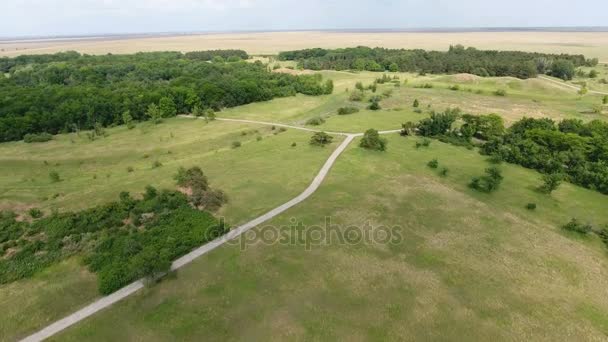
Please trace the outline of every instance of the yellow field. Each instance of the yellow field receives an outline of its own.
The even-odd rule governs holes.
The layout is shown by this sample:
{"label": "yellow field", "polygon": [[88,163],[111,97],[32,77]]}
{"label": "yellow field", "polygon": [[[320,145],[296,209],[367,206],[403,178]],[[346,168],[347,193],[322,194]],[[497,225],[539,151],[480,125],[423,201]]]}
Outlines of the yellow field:
{"label": "yellow field", "polygon": [[420,48],[430,50],[446,50],[450,44],[460,44],[485,49],[516,50],[561,53],[584,54],[588,57],[597,57],[603,62],[608,62],[608,32],[462,32],[440,33],[417,32],[371,33],[337,32],[310,32],[240,33],[170,36],[124,39],[108,38],[93,40],[9,42],[0,42],[0,56],[13,56],[24,54],[52,53],[59,51],[73,50],[90,54],[121,53],[133,53],[141,51],[185,51],[219,49],[243,49],[252,54],[275,54],[281,51],[313,47],[334,48],[340,47],[363,46],[395,48]]}

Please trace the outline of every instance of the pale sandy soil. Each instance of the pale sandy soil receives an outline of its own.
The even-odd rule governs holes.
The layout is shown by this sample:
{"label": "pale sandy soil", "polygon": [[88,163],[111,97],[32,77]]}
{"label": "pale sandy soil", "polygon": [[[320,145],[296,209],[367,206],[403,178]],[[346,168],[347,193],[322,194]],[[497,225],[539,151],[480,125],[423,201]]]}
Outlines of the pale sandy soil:
{"label": "pale sandy soil", "polygon": [[390,48],[420,48],[430,50],[445,50],[452,44],[460,44],[485,49],[518,50],[545,52],[583,54],[589,57],[597,57],[603,62],[608,62],[608,32],[455,32],[447,33],[435,32],[431,33],[403,32],[381,33],[329,32],[312,32],[303,32],[237,33],[155,37],[124,39],[110,38],[91,40],[84,40],[17,42],[0,42],[0,56],[14,56],[22,54],[35,54],[71,50],[92,54],[119,53],[132,53],[142,51],[185,51],[234,48],[243,49],[252,54],[275,54],[281,51],[314,47],[332,48],[362,45],[374,47],[378,46]]}

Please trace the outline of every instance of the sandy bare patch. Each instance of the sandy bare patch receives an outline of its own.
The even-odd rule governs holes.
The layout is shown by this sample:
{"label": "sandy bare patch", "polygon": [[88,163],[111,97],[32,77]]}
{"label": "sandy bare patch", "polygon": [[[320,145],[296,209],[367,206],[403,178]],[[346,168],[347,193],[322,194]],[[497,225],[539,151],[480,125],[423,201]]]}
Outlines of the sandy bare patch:
{"label": "sandy bare patch", "polygon": [[314,72],[310,70],[298,70],[286,68],[281,68],[273,70],[273,72],[278,73],[283,73],[293,75],[313,74]]}
{"label": "sandy bare patch", "polygon": [[482,78],[476,75],[465,73],[461,73],[459,74],[452,75],[452,79],[456,82],[464,83],[467,82],[473,82],[478,81]]}

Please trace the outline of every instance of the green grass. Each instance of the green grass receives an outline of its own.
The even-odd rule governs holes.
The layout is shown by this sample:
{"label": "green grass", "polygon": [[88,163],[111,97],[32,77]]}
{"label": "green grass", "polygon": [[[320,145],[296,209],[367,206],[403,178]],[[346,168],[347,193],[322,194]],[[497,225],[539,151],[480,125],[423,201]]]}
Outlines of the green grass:
{"label": "green grass", "polygon": [[[162,188],[175,188],[173,177],[179,167],[199,166],[204,170],[214,188],[223,189],[230,200],[216,215],[226,217],[228,224],[235,225],[254,218],[294,197],[306,188],[341,139],[335,136],[334,143],[324,148],[313,147],[308,144],[311,133],[293,130],[282,132],[265,126],[215,121],[206,125],[203,120],[176,118],[159,125],[141,124],[131,132],[124,127],[108,129],[109,136],[92,142],[75,134],[55,136],[53,141],[40,144],[10,143],[0,144],[0,202],[5,209],[13,209],[22,214],[28,207],[39,207],[48,213],[52,209],[75,210],[118,199],[120,191],[142,192],[147,183]],[[74,259],[67,263],[51,267],[33,278],[0,286],[0,302],[4,308],[0,314],[0,336],[13,340],[48,324],[92,301],[97,295],[95,276],[90,274]],[[53,184],[47,174],[55,169],[63,180]],[[230,146],[233,141],[242,141],[242,146],[236,150]],[[161,167],[153,168],[152,163],[157,160],[163,163]],[[54,193],[61,193],[59,197],[52,199]],[[134,172],[128,172],[127,167],[133,167]]]}
{"label": "green grass", "polygon": [[[56,339],[78,340],[139,339],[153,340],[206,339],[377,339],[484,339],[519,340],[533,336],[542,340],[556,340],[565,335],[583,340],[605,338],[608,307],[603,291],[608,284],[599,271],[608,265],[606,249],[598,239],[566,233],[557,228],[573,217],[599,225],[608,223],[604,195],[565,183],[549,197],[535,190],[542,182],[538,173],[511,165],[502,165],[505,180],[500,190],[490,195],[475,192],[467,187],[471,177],[480,175],[489,164],[479,153],[433,141],[430,147],[415,149],[415,139],[391,135],[386,153],[365,151],[353,142],[314,196],[269,223],[275,226],[289,226],[291,217],[308,225],[322,224],[326,216],[342,227],[370,222],[371,226],[394,226],[404,239],[400,245],[341,245],[334,242],[307,250],[303,244],[251,246],[242,252],[238,246],[224,246],[179,271],[176,279],[168,279],[83,322]],[[76,210],[117,199],[119,191],[141,192],[146,185],[174,188],[173,176],[179,167],[201,166],[213,187],[227,191],[230,201],[218,214],[234,225],[249,220],[298,195],[309,183],[341,138],[323,149],[308,145],[310,133],[290,129],[280,133],[268,126],[175,118],[156,126],[146,122],[131,131],[123,127],[108,129],[109,136],[90,142],[84,133],[55,136],[53,141],[40,144],[0,143],[0,209],[11,209],[23,214],[30,208]],[[382,73],[322,71],[323,77],[334,79],[335,94],[315,97],[301,95],[223,110],[217,116],[303,125],[311,117],[324,116],[323,130],[361,132],[373,127],[379,130],[400,129],[401,123],[422,119],[431,111],[457,106],[473,114],[499,113],[509,123],[524,116],[562,118],[605,119],[605,115],[587,113],[600,96],[582,96],[544,81],[506,78],[468,79],[461,76],[399,74],[402,85],[398,89],[389,84],[378,86],[378,94],[393,88],[393,96],[381,101],[381,111],[366,110],[367,100],[357,104],[347,100],[357,80],[368,86]],[[0,286],[0,302],[7,308],[0,315],[0,336],[11,341],[42,327],[96,298],[95,279],[74,258],[26,280]],[[362,111],[349,115],[337,116],[337,108],[356,104]],[[439,169],[433,170],[425,166],[433,157],[439,160]],[[417,97],[424,113],[415,113],[411,105]],[[415,89],[414,84],[433,83],[433,89]],[[52,182],[48,173],[57,171],[62,181]],[[492,91],[506,89],[507,97],[493,96]],[[437,174],[442,167],[450,168],[446,177]],[[526,203],[537,203],[535,212],[526,209]],[[458,92],[447,88],[458,83]],[[232,148],[237,140],[242,147]]]}
{"label": "green grass", "polygon": [[[592,94],[581,97],[573,90],[539,79],[520,80],[512,77],[488,78],[454,75],[431,75],[421,76],[404,73],[385,73],[390,76],[397,75],[401,83],[401,87],[396,88],[390,83],[378,86],[377,95],[388,89],[393,89],[393,95],[389,98],[381,101],[382,110],[377,112],[365,110],[368,104],[367,99],[373,94],[366,90],[366,99],[359,103],[348,101],[350,92],[355,91],[355,82],[362,82],[364,86],[372,84],[375,79],[381,77],[382,73],[367,72],[321,71],[324,78],[333,80],[335,84],[334,94],[314,97],[301,95],[228,109],[217,114],[221,117],[268,121],[299,125],[304,125],[309,118],[321,116],[328,122],[318,128],[337,131],[360,132],[371,127],[384,130],[397,129],[406,121],[416,121],[428,114],[431,110],[442,111],[449,107],[460,107],[465,113],[478,114],[486,114],[495,113],[501,115],[508,125],[524,117],[550,117],[556,120],[568,118],[578,118],[588,121],[595,119],[608,120],[606,113],[599,115],[592,112],[593,106],[601,102],[601,96]],[[359,113],[345,117],[336,115],[338,108],[354,105],[364,109]],[[414,113],[412,106],[414,99],[419,99],[423,115]],[[414,86],[429,83],[433,85],[433,89],[418,89]],[[498,89],[506,90],[507,96],[497,96],[493,93]],[[460,88],[457,92],[448,88],[457,84]],[[402,83],[408,79],[407,85]]]}
{"label": "green grass", "polygon": [[[206,125],[204,121],[185,118],[175,118],[157,126],[147,123],[140,124],[134,131],[119,127],[108,130],[109,136],[91,142],[82,134],[57,135],[53,141],[40,144],[28,144],[21,142],[0,144],[0,188],[4,189],[0,196],[0,208],[11,209],[22,212],[29,207],[39,207],[48,213],[51,209],[70,210],[85,208],[116,199],[121,190],[140,194],[147,184],[159,187],[175,188],[173,177],[179,167],[200,166],[208,176],[213,187],[225,190],[231,201],[220,213],[232,223],[239,223],[275,206],[294,196],[305,188],[331,151],[332,146],[319,150],[308,145],[310,133],[294,130],[280,132],[267,126],[216,121]],[[52,182],[49,176],[50,171],[58,172],[62,180],[58,182]],[[240,141],[243,146],[237,149],[232,148],[232,141]],[[158,160],[163,166],[153,167]],[[296,147],[290,146],[294,142],[298,143]],[[133,167],[133,172],[128,172],[129,167]],[[252,200],[260,196],[263,200]]]}
{"label": "green grass", "polygon": [[[575,90],[566,88],[541,79],[520,80],[512,77],[488,78],[481,78],[473,76],[461,76],[457,75],[445,76],[433,75],[415,78],[406,87],[402,87],[388,106],[402,106],[403,102],[412,102],[414,98],[418,98],[423,108],[430,104],[434,110],[442,110],[448,107],[460,107],[463,111],[475,114],[482,114],[495,113],[501,115],[508,124],[525,117],[550,117],[556,120],[568,118],[577,118],[587,121],[595,119],[608,120],[605,114],[599,115],[592,112],[593,105],[601,102],[601,96],[591,94],[584,96],[579,96]],[[412,87],[426,83],[433,84],[434,88],[430,89],[416,89]],[[498,90],[506,91],[507,96],[497,96],[493,94]],[[457,84],[460,90],[454,91],[447,88]]]}
{"label": "green grass", "polygon": [[[414,148],[415,139],[390,135],[387,152],[372,152],[358,148],[356,140],[338,161],[320,189],[309,200],[268,223],[286,232],[295,220],[306,225],[322,225],[327,218],[340,229],[369,222],[371,227],[390,226],[404,238],[400,244],[340,244],[334,241],[307,249],[301,241],[288,244],[254,244],[241,251],[237,245],[222,247],[179,271],[177,277],[135,295],[58,336],[56,340],[69,341],[123,339],[143,339],[155,341],[200,339],[217,340],[257,339],[262,340],[339,340],[358,339],[381,340],[520,340],[532,337],[537,340],[557,340],[566,335],[575,340],[604,340],[608,305],[604,291],[608,283],[601,271],[608,266],[605,247],[595,238],[578,238],[562,232],[559,226],[573,216],[582,217],[595,224],[608,222],[604,195],[567,184],[549,196],[535,191],[541,177],[536,172],[511,165],[502,165],[505,180],[497,193],[485,194],[468,189],[467,183],[490,164],[476,152],[434,141],[429,148]],[[432,157],[451,170],[445,178],[425,165]],[[532,213],[524,208],[527,202],[536,202],[539,208]]]}
{"label": "green grass", "polygon": [[0,341],[14,341],[59,319],[70,314],[79,308],[95,299],[98,295],[96,277],[81,266],[79,260],[73,258],[50,267],[28,279],[10,284],[0,286],[0,304],[2,308],[0,312]]}

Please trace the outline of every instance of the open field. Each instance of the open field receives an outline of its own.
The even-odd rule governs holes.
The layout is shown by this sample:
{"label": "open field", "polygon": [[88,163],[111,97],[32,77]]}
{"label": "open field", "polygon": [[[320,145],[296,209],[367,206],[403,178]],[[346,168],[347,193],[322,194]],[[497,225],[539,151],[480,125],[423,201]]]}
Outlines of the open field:
{"label": "open field", "polygon": [[[121,127],[108,130],[109,136],[92,142],[74,135],[59,135],[54,141],[42,144],[6,143],[0,146],[2,158],[0,173],[1,204],[3,209],[15,209],[21,213],[28,207],[38,207],[48,212],[52,209],[75,210],[115,200],[121,190],[139,194],[148,183],[161,188],[175,188],[173,177],[178,167],[200,166],[208,176],[213,186],[223,190],[229,195],[229,202],[217,215],[225,217],[229,224],[234,225],[257,216],[288,200],[305,188],[339,141],[337,136],[334,144],[324,148],[315,148],[308,145],[309,133],[293,130],[283,132],[259,125],[219,122],[205,124],[203,120],[175,118],[158,125],[143,123],[131,131]],[[0,340],[14,340],[69,313],[90,302],[98,296],[96,278],[74,258],[48,269],[32,278],[0,286],[0,302],[5,309],[0,314]],[[47,173],[56,169],[64,180],[58,183],[51,183]],[[233,141],[241,141],[243,146],[237,149],[230,148]],[[150,166],[157,159],[164,165],[157,168]],[[129,165],[135,169],[132,173],[126,172]]]}
{"label": "open field", "polygon": [[[150,123],[143,123],[133,130],[128,130],[123,126],[108,130],[110,136],[90,142],[83,134],[58,135],[55,140],[43,144],[7,143],[0,145],[0,189],[0,209],[11,209],[21,212],[30,207],[37,207],[49,212],[53,209],[76,210],[115,200],[121,191],[140,193],[148,184],[162,188],[175,188],[173,177],[179,167],[200,166],[208,176],[213,186],[225,190],[231,200],[219,214],[226,217],[232,225],[260,214],[294,196],[305,187],[331,151],[331,146],[325,150],[314,149],[308,145],[309,133],[291,130],[282,133],[267,126],[222,122],[218,121],[207,124],[202,120],[175,118],[156,126]],[[54,170],[58,172],[63,180],[57,183],[51,182],[48,173]],[[236,150],[231,147],[232,141],[239,141],[244,145]],[[290,174],[289,169],[298,170],[298,178]],[[156,160],[162,163],[161,167],[152,167]],[[133,172],[127,172],[129,167],[133,167]],[[297,147],[290,147],[296,141]],[[256,200],[260,195],[265,199]],[[263,140],[257,141],[259,135]]]}
{"label": "open field", "polygon": [[36,54],[72,50],[90,54],[121,53],[130,53],[152,51],[185,51],[219,49],[243,49],[252,54],[275,54],[281,51],[315,47],[330,48],[361,46],[396,48],[418,48],[430,50],[446,50],[450,44],[460,44],[485,49],[516,50],[559,53],[582,54],[608,62],[608,32],[432,32],[390,32],[376,33],[334,32],[313,32],[304,32],[232,33],[125,39],[78,40],[70,41],[0,42],[0,55],[13,56],[24,54]]}
{"label": "open field", "polygon": [[[478,114],[496,113],[502,115],[507,125],[524,117],[550,117],[556,120],[568,118],[577,118],[587,121],[597,119],[608,120],[608,107],[601,114],[593,113],[593,106],[602,102],[602,96],[590,94],[581,96],[574,90],[540,79],[522,80],[510,77],[482,78],[471,75],[434,75],[420,76],[409,73],[387,73],[390,77],[397,76],[402,85],[397,88],[390,84],[379,85],[376,95],[380,95],[387,90],[393,92],[390,97],[381,101],[382,110],[378,111],[367,110],[367,99],[373,94],[368,90],[364,102],[349,102],[350,93],[354,91],[356,82],[362,82],[365,87],[371,83],[383,73],[364,72],[356,73],[332,71],[322,71],[323,78],[335,80],[335,94],[313,97],[301,95],[227,109],[217,115],[222,117],[279,122],[289,124],[304,125],[309,118],[320,116],[326,118],[327,122],[317,128],[332,131],[361,132],[371,127],[381,130],[399,129],[401,124],[408,121],[417,121],[427,116],[431,110],[442,111],[451,107],[460,107],[465,113]],[[338,107],[355,106],[361,109],[359,113],[342,116],[337,115]],[[416,113],[411,106],[415,98],[421,102],[422,113]],[[506,91],[507,96],[497,96],[493,93],[498,89]],[[424,84],[432,84],[433,88],[429,89],[416,88]],[[450,90],[455,84],[459,87],[458,91]]]}
{"label": "open field", "polygon": [[[386,153],[364,151],[353,144],[337,163],[321,189],[306,202],[268,224],[284,231],[296,220],[306,226],[323,225],[326,216],[341,230],[350,225],[390,226],[404,237],[399,244],[339,244],[336,240],[307,248],[297,239],[287,244],[254,244],[241,251],[237,245],[223,247],[180,271],[177,276],[126,300],[58,336],[57,341],[140,339],[156,341],[203,338],[210,340],[316,340],[339,339],[374,340],[482,339],[519,340],[533,336],[537,340],[554,340],[567,336],[576,340],[603,340],[608,333],[608,302],[603,290],[608,285],[604,271],[608,265],[605,248],[594,238],[583,239],[563,233],[557,226],[572,216],[584,216],[592,222],[606,222],[605,196],[567,184],[549,197],[533,190],[541,180],[537,173],[513,165],[503,165],[505,182],[499,191],[491,195],[473,192],[466,185],[472,176],[479,174],[488,164],[477,152],[435,142],[427,149],[414,149],[414,139],[391,135]],[[433,156],[451,170],[444,179],[425,165]],[[538,203],[538,210],[532,213],[523,207],[529,202]]]}
{"label": "open field", "polygon": [[[416,139],[390,135],[387,153],[364,151],[354,141],[340,158],[316,194],[268,224],[278,227],[289,226],[293,217],[306,225],[321,225],[327,216],[343,228],[351,225],[394,226],[404,241],[395,245],[344,244],[328,243],[308,250],[301,241],[285,245],[224,246],[179,271],[176,278],[162,281],[65,332],[57,340],[220,340],[437,339],[523,339],[554,340],[567,335],[576,340],[600,340],[608,336],[607,251],[598,238],[568,234],[558,228],[574,216],[598,226],[608,223],[605,195],[566,183],[550,196],[535,190],[541,183],[540,173],[512,165],[501,165],[505,179],[499,191],[490,195],[472,191],[466,186],[473,176],[479,176],[490,163],[475,151],[433,141],[429,148],[414,148]],[[174,175],[179,167],[201,166],[213,187],[225,190],[230,200],[219,212],[232,226],[249,220],[301,193],[342,138],[323,148],[309,146],[310,132],[233,122],[194,120],[180,117],[165,120],[162,124],[140,123],[132,131],[123,126],[107,128],[108,136],[90,142],[85,132],[57,135],[51,142],[32,144],[21,142],[0,143],[0,209],[12,209],[22,214],[29,208],[76,210],[115,200],[121,190],[139,194],[147,184],[174,189]],[[468,114],[500,114],[508,125],[524,116],[608,120],[608,113],[590,113],[602,96],[589,94],[581,97],[574,90],[539,79],[479,78],[469,75],[419,75],[404,73],[389,73],[399,77],[399,88],[391,84],[378,85],[377,96],[391,90],[379,111],[368,110],[370,90],[361,103],[348,100],[358,81],[367,86],[383,73],[322,71],[323,78],[335,81],[333,95],[287,97],[226,109],[216,114],[221,118],[248,119],[304,126],[308,119],[320,116],[327,121],[321,125],[306,127],[330,131],[361,132],[369,128],[392,131],[405,122],[427,118],[430,112],[458,106]],[[0,326],[0,340],[15,340],[54,321],[97,298],[96,279],[75,256],[25,280],[0,286]],[[425,165],[433,157],[450,170],[445,178]],[[337,115],[337,109],[348,105],[362,109],[357,114]],[[57,171],[63,181],[52,183],[49,172]],[[414,99],[421,101],[419,113],[411,106]],[[530,212],[524,206],[535,202],[539,208]],[[495,96],[498,89],[505,90],[507,96]],[[231,146],[236,140],[243,144],[239,149]],[[429,83],[433,88],[417,87]]]}

